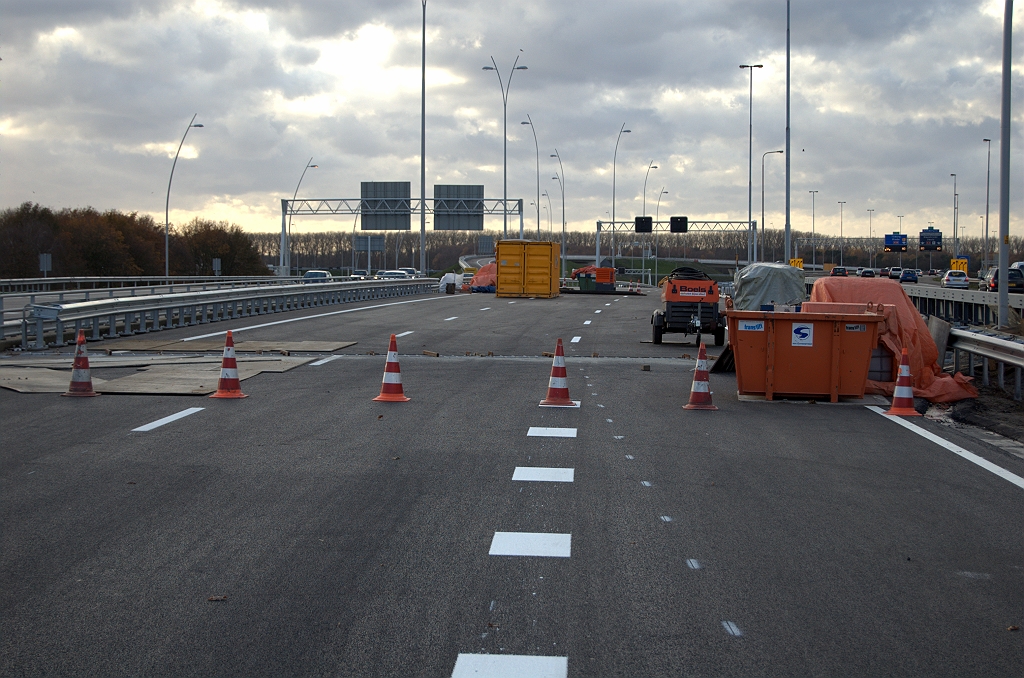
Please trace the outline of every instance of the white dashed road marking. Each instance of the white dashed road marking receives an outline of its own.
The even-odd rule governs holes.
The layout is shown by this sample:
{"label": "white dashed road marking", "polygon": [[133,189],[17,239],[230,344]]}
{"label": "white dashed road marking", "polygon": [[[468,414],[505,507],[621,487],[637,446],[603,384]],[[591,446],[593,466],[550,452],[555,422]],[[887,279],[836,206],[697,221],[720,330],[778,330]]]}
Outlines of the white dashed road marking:
{"label": "white dashed road marking", "polygon": [[[1024,479],[991,462],[960,447],[914,424],[897,417],[885,417],[893,422],[939,445],[990,472],[1024,489]],[[884,410],[875,406],[870,406],[866,408],[884,416]]]}
{"label": "white dashed road marking", "polygon": [[570,343],[577,343],[580,341],[582,337],[580,336],[574,336],[570,341]]}
{"label": "white dashed road marking", "polygon": [[605,306],[609,306],[612,304],[610,303],[606,303]]}
{"label": "white dashed road marking", "polygon": [[516,467],[512,479],[514,481],[562,482],[574,482],[574,468],[532,467]]}
{"label": "white dashed road marking", "polygon": [[740,629],[734,622],[730,621],[722,621],[722,624],[725,629],[730,635],[738,637],[743,635]]}
{"label": "white dashed road marking", "polygon": [[649,481],[641,481],[641,485],[645,487],[651,487],[651,482]]}
{"label": "white dashed road marking", "polygon": [[479,309],[481,311],[491,310],[490,307],[487,307]]}
{"label": "white dashed road marking", "polygon": [[584,325],[590,325],[592,321],[590,320],[588,320],[584,322]]}
{"label": "white dashed road marking", "polygon": [[669,516],[664,515],[659,518],[664,522],[672,522],[673,519]]}
{"label": "white dashed road marking", "polygon": [[602,312],[599,308],[598,310],[595,310],[595,314],[600,314]]}
{"label": "white dashed road marking", "polygon": [[495,532],[489,552],[493,556],[556,557],[569,558],[571,554],[571,534],[549,533]]}
{"label": "white dashed road marking", "polygon": [[577,428],[534,427],[530,427],[527,434],[528,437],[552,437],[573,438],[577,437]]}
{"label": "white dashed road marking", "polygon": [[204,410],[204,408],[198,407],[192,407],[139,427],[131,430],[134,432],[147,432],[167,424],[191,415]]}
{"label": "white dashed road marking", "polygon": [[687,559],[686,563],[689,568],[696,570],[701,569],[701,565],[698,560],[694,559]]}
{"label": "white dashed road marking", "polygon": [[407,331],[396,335],[396,338],[399,338],[410,335],[414,333],[414,331]]}
{"label": "white dashed road marking", "polygon": [[492,678],[565,678],[567,674],[568,657],[533,656],[521,655],[465,654],[459,654],[451,678],[465,678],[486,676]]}
{"label": "white dashed road marking", "polygon": [[458,318],[457,316],[452,316],[454,317],[445,318],[444,321],[449,321],[454,320]]}
{"label": "white dashed road marking", "polygon": [[342,357],[341,355],[332,355],[311,363],[310,362],[310,366],[319,366],[325,364]]}

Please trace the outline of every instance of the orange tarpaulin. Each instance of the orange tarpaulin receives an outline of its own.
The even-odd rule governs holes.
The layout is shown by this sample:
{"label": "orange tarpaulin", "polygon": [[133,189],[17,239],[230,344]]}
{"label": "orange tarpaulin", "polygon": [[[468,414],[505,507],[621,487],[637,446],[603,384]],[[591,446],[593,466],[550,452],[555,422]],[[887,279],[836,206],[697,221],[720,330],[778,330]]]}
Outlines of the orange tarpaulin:
{"label": "orange tarpaulin", "polygon": [[[824,277],[815,281],[810,297],[810,302],[833,302],[853,304],[882,304],[886,321],[879,329],[879,343],[893,353],[895,361],[899,361],[904,346],[908,349],[914,396],[924,398],[932,402],[953,402],[978,396],[977,388],[970,384],[971,378],[958,373],[952,376],[943,372],[938,363],[938,350],[925,322],[900,284],[893,280],[834,277]],[[896,382],[879,382],[868,380],[866,393],[892,396]],[[804,310],[813,311],[813,304],[804,306]]]}
{"label": "orange tarpaulin", "polygon": [[475,273],[472,279],[469,283],[471,287],[479,287],[496,286],[496,281],[497,267],[495,263],[491,263],[483,266]]}
{"label": "orange tarpaulin", "polygon": [[596,265],[591,265],[576,269],[571,272],[571,278],[575,279],[581,274],[592,274],[596,273],[597,269]]}

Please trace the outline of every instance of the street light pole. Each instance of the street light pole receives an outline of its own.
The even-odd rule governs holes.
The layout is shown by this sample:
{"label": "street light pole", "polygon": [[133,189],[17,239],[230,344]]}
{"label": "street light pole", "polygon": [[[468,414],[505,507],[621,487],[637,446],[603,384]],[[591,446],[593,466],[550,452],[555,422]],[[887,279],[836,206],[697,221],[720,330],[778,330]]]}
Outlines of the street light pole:
{"label": "street light pole", "polygon": [[550,197],[547,191],[544,191],[541,195],[547,197],[548,207],[549,238],[552,234],[552,229],[551,224],[552,214],[553,210],[551,204]]}
{"label": "street light pole", "polygon": [[991,139],[983,139],[983,142],[987,143],[988,148],[987,153],[986,195],[986,209],[984,219],[984,248],[983,265],[982,270],[987,270],[988,266],[989,242],[989,219],[990,197],[991,154]]}
{"label": "street light pole", "polygon": [[[287,256],[286,264],[288,267],[288,271],[289,275],[292,275],[291,259],[291,234],[292,212],[294,208],[289,209],[289,216],[287,236],[288,237]],[[318,165],[312,164],[312,156],[307,163],[300,177],[293,196],[292,203],[296,199],[299,188],[306,172],[310,168],[318,168]]]}
{"label": "street light pole", "polygon": [[[503,81],[493,56],[491,58],[492,66],[484,66],[481,70],[492,70],[496,72],[501,90],[503,102],[503,204],[503,229],[504,237],[507,238],[507,219],[508,215],[507,208],[507,101],[512,78],[516,70],[527,70],[526,66],[518,67],[517,65],[520,55],[517,55],[513,66],[510,70],[507,81]],[[520,238],[523,239],[522,224],[521,222],[520,233]]]}
{"label": "street light pole", "polygon": [[[657,279],[658,273],[658,263],[659,247],[658,249],[659,242],[657,230],[655,228],[655,250],[654,265],[655,279]],[[656,215],[655,222],[660,221],[660,203],[662,195],[669,193],[665,190],[664,185],[659,194],[656,210]]]}
{"label": "street light pole", "polygon": [[555,153],[550,156],[558,159],[560,171],[553,179],[557,180],[560,186],[562,201],[562,226],[561,249],[560,259],[561,261],[561,277],[565,278],[566,269],[565,262],[565,243],[566,231],[565,208],[565,198],[564,183],[563,179],[564,175],[561,158],[556,148]]}
{"label": "street light pole", "polygon": [[1007,327],[1009,319],[1008,276],[1009,252],[1010,186],[1011,109],[1012,47],[1012,30],[1013,0],[1005,0],[1004,12],[1001,105],[1000,187],[999,245],[998,268],[998,327]]}
{"label": "street light pole", "polygon": [[[761,261],[764,260],[765,226],[765,157],[769,154],[781,154],[785,152],[782,150],[776,150],[763,153],[762,158],[762,183],[761,181],[762,188],[761,205],[762,209],[761,230]],[[786,258],[788,259],[788,254]]]}
{"label": "street light pole", "polygon": [[812,197],[812,236],[811,240],[812,250],[812,271],[816,262],[815,222],[815,197],[818,190],[810,190],[809,192]]}
{"label": "street light pole", "polygon": [[425,209],[426,198],[425,193],[425,52],[426,30],[426,12],[427,0],[422,0],[421,84],[421,179],[420,212],[421,223],[420,244],[420,265],[421,275],[426,275],[426,243],[425,232],[426,228]]}
{"label": "street light pole", "polygon": [[953,173],[949,176],[953,177],[954,182],[953,189],[953,229],[954,251],[954,258],[959,258],[957,231],[957,222],[958,196],[956,186],[957,175]]}
{"label": "street light pole", "polygon": [[535,142],[536,162],[537,199],[536,205],[537,211],[538,240],[541,236],[540,202],[539,201],[540,194],[539,181],[539,147],[535,127],[532,122],[532,118],[527,114],[528,121],[520,123],[523,125],[529,125],[533,134]]}
{"label": "street light pole", "polygon": [[763,64],[748,65],[744,64],[739,66],[740,69],[745,69],[749,70],[749,96],[748,119],[748,129],[749,133],[748,142],[748,250],[747,255],[748,265],[752,260],[752,256],[753,238],[751,233],[752,209],[752,89],[753,73],[755,68],[763,68]]}
{"label": "street light pole", "polygon": [[866,210],[869,214],[869,237],[868,241],[869,253],[869,267],[873,268],[874,265],[873,260],[874,251],[872,241],[872,213],[876,210],[872,208]]}
{"label": "street light pole", "polygon": [[175,155],[170,175],[165,206],[165,277],[169,277],[169,198],[174,171],[180,151],[189,130],[194,127],[198,128],[202,128],[204,124],[195,124],[194,121],[197,116],[195,113],[186,129]]}
{"label": "street light pole", "polygon": [[[899,220],[899,233],[902,234],[902,218],[904,218],[904,215],[897,215]],[[901,269],[902,267],[902,249],[901,247],[899,257],[899,263]]]}
{"label": "street light pole", "polygon": [[616,249],[615,222],[616,188],[616,172],[617,150],[622,133],[631,133],[631,130],[625,130],[625,123],[623,123],[618,134],[615,146],[615,151],[613,155],[613,197],[611,217],[612,219],[612,266],[615,267]]}
{"label": "street light pole", "polygon": [[841,268],[844,264],[843,257],[844,242],[843,237],[843,207],[846,203],[846,201],[837,201],[840,206],[841,211],[840,218],[840,264]]}
{"label": "street light pole", "polygon": [[791,235],[791,192],[791,130],[790,119],[791,107],[790,103],[791,93],[791,59],[790,0],[786,0],[786,125],[785,158],[786,163],[785,174],[785,235],[784,240],[786,257],[790,257]]}
{"label": "street light pole", "polygon": [[646,187],[649,175],[651,169],[656,169],[659,167],[653,164],[653,159],[649,165],[649,166],[645,175],[645,178],[643,194],[643,216],[646,216]]}

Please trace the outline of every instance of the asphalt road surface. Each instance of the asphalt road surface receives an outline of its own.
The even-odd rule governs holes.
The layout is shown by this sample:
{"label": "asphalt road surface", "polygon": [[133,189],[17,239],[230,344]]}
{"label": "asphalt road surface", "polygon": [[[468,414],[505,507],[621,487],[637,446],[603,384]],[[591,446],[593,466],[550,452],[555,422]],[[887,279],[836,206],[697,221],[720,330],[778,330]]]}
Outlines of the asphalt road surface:
{"label": "asphalt road surface", "polygon": [[[246,400],[114,395],[81,399],[0,391],[2,546],[0,553],[0,675],[30,676],[532,676],[1021,676],[1024,659],[1024,623],[1024,517],[1024,462],[962,432],[920,417],[912,431],[862,405],[739,401],[733,375],[711,375],[717,412],[685,411],[697,352],[691,344],[647,344],[656,297],[565,296],[552,300],[499,300],[492,295],[425,296],[341,314],[312,310],[162,332],[169,339],[237,329],[239,339],[357,340],[333,359],[243,381]],[[569,389],[580,409],[540,409],[551,367],[550,351],[564,338]],[[396,332],[406,403],[377,403],[389,334]],[[132,431],[190,408],[204,408],[147,431]]]}

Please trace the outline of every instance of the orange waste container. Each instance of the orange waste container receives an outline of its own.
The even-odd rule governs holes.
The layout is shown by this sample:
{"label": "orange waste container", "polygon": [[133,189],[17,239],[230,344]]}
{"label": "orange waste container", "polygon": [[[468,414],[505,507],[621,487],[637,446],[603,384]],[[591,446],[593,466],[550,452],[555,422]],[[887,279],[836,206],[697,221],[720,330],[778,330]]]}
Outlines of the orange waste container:
{"label": "orange waste container", "polygon": [[840,396],[862,398],[865,391],[872,350],[876,347],[878,327],[884,316],[876,313],[808,313],[745,311],[727,311],[729,339],[735,358],[738,392],[742,395],[763,395],[770,401],[775,395],[827,396],[831,402],[837,402]]}

